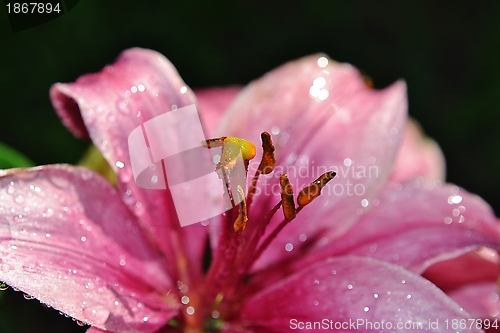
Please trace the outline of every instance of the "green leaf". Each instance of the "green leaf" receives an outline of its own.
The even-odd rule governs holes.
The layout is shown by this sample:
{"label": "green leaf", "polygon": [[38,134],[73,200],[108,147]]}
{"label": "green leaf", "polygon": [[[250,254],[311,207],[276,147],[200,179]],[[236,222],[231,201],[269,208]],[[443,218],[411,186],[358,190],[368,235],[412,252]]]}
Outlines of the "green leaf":
{"label": "green leaf", "polygon": [[12,148],[0,142],[0,169],[5,169],[19,167],[29,167],[34,166],[34,163],[28,158],[19,152]]}

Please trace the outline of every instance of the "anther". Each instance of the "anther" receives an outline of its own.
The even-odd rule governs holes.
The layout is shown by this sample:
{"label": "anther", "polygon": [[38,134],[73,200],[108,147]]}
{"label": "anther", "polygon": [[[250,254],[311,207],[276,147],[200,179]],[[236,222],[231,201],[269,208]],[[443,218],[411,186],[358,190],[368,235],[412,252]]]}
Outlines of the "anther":
{"label": "anther", "polygon": [[275,148],[272,142],[271,135],[267,132],[262,132],[261,135],[263,154],[261,161],[259,165],[258,170],[260,174],[267,174],[271,173],[274,169],[276,160],[274,154]]}
{"label": "anther", "polygon": [[336,176],[335,172],[331,171],[323,174],[304,189],[300,191],[297,197],[297,203],[300,208],[305,206],[309,204],[321,194],[321,189],[332,179]]}
{"label": "anther", "polygon": [[235,232],[240,233],[245,229],[247,221],[248,221],[247,208],[245,197],[245,194],[242,187],[238,184],[237,190],[240,201],[241,199],[239,206],[239,214],[234,223],[234,228]]}
{"label": "anther", "polygon": [[280,176],[281,197],[282,201],[282,207],[285,220],[289,221],[293,220],[296,216],[296,211],[293,196],[293,188],[286,174]]}

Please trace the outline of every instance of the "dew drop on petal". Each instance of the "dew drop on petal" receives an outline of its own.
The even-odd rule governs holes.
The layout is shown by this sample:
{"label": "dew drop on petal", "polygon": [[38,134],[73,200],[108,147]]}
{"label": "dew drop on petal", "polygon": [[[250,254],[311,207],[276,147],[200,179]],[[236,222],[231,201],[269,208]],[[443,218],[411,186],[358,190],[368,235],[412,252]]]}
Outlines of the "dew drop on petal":
{"label": "dew drop on petal", "polygon": [[293,244],[289,243],[288,242],[285,246],[285,250],[288,252],[292,251],[294,247]]}
{"label": "dew drop on petal", "polygon": [[108,320],[110,313],[109,309],[101,305],[97,305],[95,306],[86,306],[83,310],[83,312],[86,317],[86,321],[94,325],[102,325]]}
{"label": "dew drop on petal", "polygon": [[354,289],[353,288],[353,285],[351,284],[350,284],[346,287],[350,290]]}
{"label": "dew drop on petal", "polygon": [[376,300],[379,296],[376,292],[373,296]]}
{"label": "dew drop on petal", "polygon": [[146,322],[150,319],[146,316],[144,317],[143,318],[143,322]]}
{"label": "dew drop on petal", "polygon": [[181,302],[184,304],[188,304],[190,302],[190,298],[188,296],[184,296],[181,298]]}
{"label": "dew drop on petal", "polygon": [[320,68],[325,68],[328,64],[328,58],[322,56],[318,58],[317,63]]}
{"label": "dew drop on petal", "polygon": [[195,308],[191,306],[190,306],[186,308],[186,312],[190,315],[193,315],[195,312]]}
{"label": "dew drop on petal", "polygon": [[364,307],[363,311],[364,309],[364,312],[368,312],[369,311],[369,307],[365,306],[367,307]]}
{"label": "dew drop on petal", "polygon": [[123,162],[118,160],[118,162],[117,160],[115,164],[116,166],[116,167],[120,168],[120,169],[124,167],[125,165]]}

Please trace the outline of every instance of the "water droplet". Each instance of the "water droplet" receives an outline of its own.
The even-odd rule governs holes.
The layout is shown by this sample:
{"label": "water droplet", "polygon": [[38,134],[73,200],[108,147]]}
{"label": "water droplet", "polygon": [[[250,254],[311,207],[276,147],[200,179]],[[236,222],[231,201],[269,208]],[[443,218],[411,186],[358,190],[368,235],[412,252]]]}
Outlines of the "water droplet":
{"label": "water droplet", "polygon": [[350,158],[345,158],[343,162],[345,166],[351,166],[353,162]]}
{"label": "water droplet", "polygon": [[463,199],[462,196],[458,195],[453,195],[448,198],[448,203],[451,204],[457,204],[461,203]]}
{"label": "water droplet", "polygon": [[126,260],[125,259],[121,259],[119,262],[120,266],[125,266],[126,264]]}
{"label": "water droplet", "polygon": [[14,184],[15,183],[11,182],[7,189],[7,193],[9,194],[13,194],[15,191]]}
{"label": "water droplet", "polygon": [[51,183],[55,185],[57,187],[61,189],[66,189],[70,186],[70,182],[68,178],[56,176],[52,176],[50,179]]}
{"label": "water droplet", "polygon": [[333,270],[331,271],[332,275],[336,275],[337,273],[337,271],[335,270]]}
{"label": "water droplet", "polygon": [[364,207],[367,207],[369,203],[370,202],[366,199],[362,199],[361,201],[361,205]]}
{"label": "water droplet", "polygon": [[157,175],[153,175],[151,178],[151,182],[153,183],[157,183],[158,181],[158,176]]}
{"label": "water droplet", "polygon": [[404,280],[402,280],[401,283],[404,284],[407,282]]}
{"label": "water droplet", "polygon": [[96,305],[94,306],[86,306],[83,310],[83,312],[86,317],[86,321],[94,325],[102,325],[108,320],[110,313],[110,311],[105,307],[101,305]]}
{"label": "water droplet", "polygon": [[121,161],[117,160],[115,164],[116,166],[117,167],[121,169],[126,165]]}
{"label": "water droplet", "polygon": [[181,302],[184,304],[188,304],[190,300],[191,299],[187,296],[183,296],[181,299]]}
{"label": "water droplet", "polygon": [[322,56],[318,58],[317,63],[320,68],[325,68],[328,64],[328,58]]}
{"label": "water droplet", "polygon": [[271,133],[275,135],[279,134],[280,132],[280,128],[277,126],[273,126],[271,129]]}
{"label": "water droplet", "polygon": [[353,285],[351,284],[350,284],[346,287],[350,290],[354,289],[353,288]]}
{"label": "water droplet", "polygon": [[220,317],[220,313],[219,312],[215,310],[216,311],[212,311],[211,316],[212,314],[212,318],[216,319]]}
{"label": "water droplet", "polygon": [[373,296],[376,300],[379,296],[376,292]]}
{"label": "water droplet", "polygon": [[187,87],[186,86],[182,86],[180,89],[180,93],[183,94],[185,94],[187,91]]}
{"label": "water droplet", "polygon": [[288,252],[292,251],[294,247],[293,244],[289,243],[288,242],[285,246],[285,250]]}
{"label": "water droplet", "polygon": [[186,312],[190,315],[193,315],[195,312],[195,308],[191,306],[190,306],[186,308]]}
{"label": "water droplet", "polygon": [[320,283],[320,281],[316,279],[315,281],[314,279],[314,284],[319,285]]}
{"label": "water droplet", "polygon": [[49,217],[53,216],[54,212],[55,211],[51,208],[48,208],[43,214],[42,212],[42,217],[46,218]]}
{"label": "water droplet", "polygon": [[83,236],[80,238],[82,242],[84,242],[88,239],[84,236]]}
{"label": "water droplet", "polygon": [[21,195],[19,195],[15,197],[15,202],[19,204],[23,204],[25,201],[24,197]]}
{"label": "water droplet", "polygon": [[8,285],[4,283],[0,283],[0,291],[3,291],[8,289],[9,287]]}
{"label": "water droplet", "polygon": [[51,236],[51,234],[50,233],[46,233],[45,236],[46,238],[50,238]]}
{"label": "water droplet", "polygon": [[300,234],[299,237],[299,241],[303,242],[307,240],[307,236],[304,234]]}
{"label": "water droplet", "polygon": [[366,307],[365,306],[363,310],[365,311],[363,312],[368,312],[369,311],[369,307],[367,306]]}
{"label": "water droplet", "polygon": [[444,222],[446,224],[451,224],[452,222],[452,218],[450,217],[445,217]]}
{"label": "water droplet", "polygon": [[133,94],[137,93],[138,89],[136,86],[132,86],[130,89],[131,93],[135,93]]}
{"label": "water droplet", "polygon": [[144,318],[143,316],[143,321],[146,322],[150,319],[146,316]]}
{"label": "water droplet", "polygon": [[34,297],[28,294],[24,293],[23,296],[26,300],[30,300],[34,299]]}
{"label": "water droplet", "polygon": [[84,326],[87,324],[84,322],[79,320],[75,320],[76,324],[79,326]]}
{"label": "water droplet", "polygon": [[409,293],[406,297],[407,299],[411,299],[412,297],[411,293],[410,295]]}
{"label": "water droplet", "polygon": [[317,300],[315,300],[314,303],[315,306],[318,306],[319,305],[319,301]]}

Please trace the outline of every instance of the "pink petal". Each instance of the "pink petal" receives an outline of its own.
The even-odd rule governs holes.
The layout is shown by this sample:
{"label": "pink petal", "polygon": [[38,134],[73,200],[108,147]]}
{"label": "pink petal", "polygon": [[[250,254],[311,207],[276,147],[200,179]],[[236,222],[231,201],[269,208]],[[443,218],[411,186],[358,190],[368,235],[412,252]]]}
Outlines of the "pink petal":
{"label": "pink petal", "polygon": [[177,303],[172,300],[169,305],[166,300],[173,283],[166,273],[166,269],[161,259],[142,232],[134,215],[130,213],[113,187],[100,176],[85,168],[58,165],[26,169],[13,169],[1,172],[0,183],[0,280],[79,320],[107,330],[133,332],[152,332],[161,326],[176,313]]}
{"label": "pink petal", "polygon": [[[334,237],[344,231],[357,220],[356,210],[362,209],[361,199],[373,199],[384,186],[392,167],[403,131],[407,108],[405,83],[398,82],[383,90],[374,90],[367,87],[361,74],[351,65],[329,61],[329,65],[323,68],[318,65],[319,54],[285,64],[252,83],[242,91],[224,116],[218,135],[237,135],[259,144],[261,131],[271,132],[276,149],[277,166],[273,175],[261,177],[257,198],[251,208],[251,219],[261,219],[280,199],[278,183],[280,174],[288,173],[292,186],[297,192],[325,172],[330,170],[337,171],[337,176],[323,191],[323,195],[300,213],[298,219],[285,228],[275,243],[278,248],[267,252],[258,265],[266,265],[282,256],[285,244],[297,241],[302,234],[327,239]],[[261,152],[258,148],[258,154],[249,168],[254,170],[259,162]],[[253,222],[246,225],[249,229],[258,223]],[[314,96],[319,88],[318,98]]]}
{"label": "pink petal", "polygon": [[405,127],[403,139],[391,176],[391,181],[397,182],[401,182],[414,177],[423,177],[431,179],[445,180],[445,162],[444,157],[439,147],[436,142],[424,136],[423,132],[417,123],[413,120],[409,119]]}
{"label": "pink petal", "polygon": [[[500,249],[500,235],[496,220],[489,206],[480,198],[452,185],[438,185],[434,182],[413,181],[405,184],[391,184],[379,198],[369,202],[366,213],[360,216],[360,220],[347,233],[327,242],[323,246],[314,248],[315,242],[303,241],[304,247],[311,246],[310,252],[305,255],[301,251],[294,253],[295,249],[282,256],[283,268],[273,271],[274,280],[280,279],[282,275],[331,256],[355,255],[372,257],[397,264],[420,274],[432,264],[460,255],[466,252],[485,246]],[[291,243],[295,246],[300,240]]]}
{"label": "pink petal", "polygon": [[[169,190],[151,190],[138,187],[133,179],[127,138],[131,132],[146,121],[173,109],[195,104],[195,96],[179,76],[175,68],[165,57],[154,51],[135,48],[123,52],[113,65],[106,66],[101,72],[82,76],[75,83],[65,84],[55,84],[51,89],[50,93],[53,104],[62,118],[78,118],[79,112],[91,138],[97,147],[103,154],[113,169],[117,172],[120,195],[129,208],[140,220],[142,226],[148,229],[149,236],[164,253],[170,268],[184,267],[185,272],[174,272],[178,276],[185,276],[189,273],[195,278],[200,276],[201,268],[199,264],[204,243],[203,238],[206,232],[200,225],[181,229]],[[186,200],[186,204],[196,207],[198,202]],[[187,260],[187,266],[178,264]],[[175,141],[169,145],[177,145]]]}
{"label": "pink petal", "polygon": [[[244,303],[237,317],[232,323],[235,327],[245,327],[254,332],[289,332],[297,328],[298,322],[326,321],[327,325],[333,324],[331,331],[335,330],[335,323],[348,325],[341,331],[379,332],[420,332],[424,331],[449,332],[444,326],[444,319],[469,319],[469,315],[430,282],[398,266],[368,258],[356,257],[329,258],[303,270],[280,282],[262,289]],[[436,329],[429,328],[429,320],[434,323],[437,319],[440,326]],[[461,332],[480,332],[480,330],[466,328]],[[349,320],[355,323],[359,320],[362,325],[349,326]],[[317,328],[306,331],[320,332],[326,329]],[[422,326],[399,327],[396,325],[418,325],[420,322]],[[368,325],[381,325],[384,320],[385,327],[371,327]]]}
{"label": "pink petal", "polygon": [[203,116],[206,133],[209,138],[215,138],[216,128],[220,121],[224,113],[241,89],[240,87],[234,86],[219,88],[209,88],[196,90],[195,92],[199,108]]}
{"label": "pink petal", "polygon": [[459,304],[463,304],[464,309],[470,313],[474,318],[483,319],[489,318],[491,323],[496,322],[498,327],[500,325],[499,321],[500,309],[499,292],[497,283],[493,282],[484,282],[480,283],[474,283],[466,285],[456,290],[449,292],[448,295]]}
{"label": "pink petal", "polygon": [[481,282],[496,282],[500,272],[500,261],[498,253],[492,249],[483,248],[482,250],[470,252],[459,257],[439,262],[431,266],[424,272],[423,276],[431,281],[446,292],[460,287],[469,284]]}

